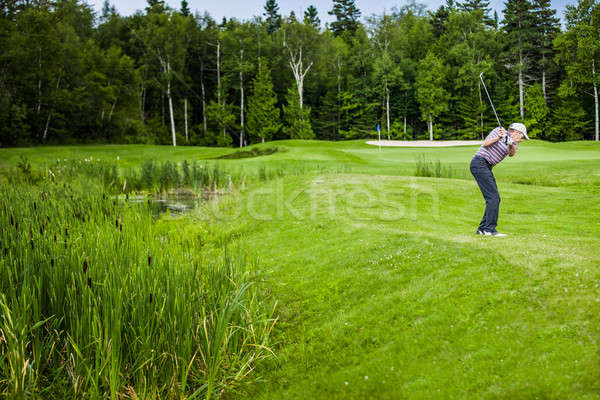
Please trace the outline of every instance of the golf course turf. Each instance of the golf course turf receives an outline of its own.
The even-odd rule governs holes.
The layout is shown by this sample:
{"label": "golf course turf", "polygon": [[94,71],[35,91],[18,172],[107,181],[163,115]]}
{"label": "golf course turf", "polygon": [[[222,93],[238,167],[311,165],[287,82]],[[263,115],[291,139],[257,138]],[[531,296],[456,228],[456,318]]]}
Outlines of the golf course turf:
{"label": "golf course turf", "polygon": [[[522,143],[516,156],[505,160],[493,170],[502,197],[498,230],[510,236],[503,238],[475,236],[485,203],[467,167],[477,147],[429,148],[377,148],[360,142],[283,141],[252,146],[261,148],[278,147],[272,155],[217,161],[243,171],[268,165],[291,170],[303,166],[305,172],[248,184],[219,201],[208,202],[187,216],[167,220],[176,225],[201,224],[207,232],[242,246],[252,257],[257,257],[262,289],[277,303],[275,314],[278,319],[269,342],[274,355],[259,362],[245,383],[227,396],[256,399],[480,399],[600,399],[600,207],[600,144],[591,142],[548,143],[534,140]],[[73,146],[48,148],[0,149],[0,168],[15,167],[21,154],[41,168],[59,159],[92,157],[118,161],[123,168],[136,168],[146,159],[178,161],[216,159],[236,149],[144,146]],[[450,171],[450,178],[414,177],[418,157],[439,162]]]}

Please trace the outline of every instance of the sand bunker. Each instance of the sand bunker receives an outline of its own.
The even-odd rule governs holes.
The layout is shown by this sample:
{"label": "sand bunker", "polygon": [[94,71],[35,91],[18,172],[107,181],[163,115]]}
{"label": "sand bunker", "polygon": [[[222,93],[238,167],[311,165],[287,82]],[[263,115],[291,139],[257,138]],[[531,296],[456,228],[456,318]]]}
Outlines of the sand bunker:
{"label": "sand bunker", "polygon": [[442,147],[465,146],[477,146],[482,144],[482,140],[469,140],[437,141],[408,141],[388,140],[384,140],[378,141],[376,140],[366,141],[367,144],[377,146],[381,145],[383,147]]}

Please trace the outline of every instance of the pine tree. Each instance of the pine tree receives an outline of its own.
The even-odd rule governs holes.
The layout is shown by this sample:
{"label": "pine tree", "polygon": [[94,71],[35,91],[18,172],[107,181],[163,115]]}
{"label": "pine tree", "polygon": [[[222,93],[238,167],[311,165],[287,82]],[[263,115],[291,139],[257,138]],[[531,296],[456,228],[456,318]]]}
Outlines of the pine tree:
{"label": "pine tree", "polygon": [[532,11],[533,7],[532,3],[528,0],[509,0],[505,3],[503,29],[506,34],[505,43],[507,47],[507,55],[514,71],[517,75],[519,91],[520,117],[522,120],[525,116],[524,107],[525,77],[532,66],[535,36],[534,15]]}
{"label": "pine tree", "polygon": [[105,0],[102,7],[102,10],[100,18],[100,22],[103,23],[109,21],[112,16],[117,15],[117,11],[114,5],[111,5],[108,0]]}
{"label": "pine tree", "polygon": [[449,9],[442,5],[434,12],[429,12],[430,20],[433,29],[433,33],[435,38],[439,38],[444,33],[445,29],[445,25],[448,20],[449,16]]}
{"label": "pine tree", "polygon": [[560,30],[559,27],[560,20],[555,17],[556,11],[551,8],[550,0],[532,0],[533,5],[535,33],[535,49],[537,53],[538,64],[540,69],[541,83],[544,101],[548,104],[548,71],[551,66],[554,55],[553,41]]}
{"label": "pine tree", "polygon": [[253,83],[253,92],[248,101],[248,119],[247,123],[248,133],[251,137],[256,137],[261,139],[262,141],[269,140],[281,130],[280,116],[280,112],[276,105],[277,101],[276,93],[274,92],[272,80],[269,68],[265,65],[261,65],[258,73]]}
{"label": "pine tree", "polygon": [[309,116],[310,114],[310,107],[307,106],[301,107],[298,95],[297,88],[292,87],[288,89],[288,93],[286,97],[287,105],[283,105],[284,117],[286,124],[285,133],[292,139],[314,139],[315,135],[312,129]]}
{"label": "pine tree", "polygon": [[279,8],[276,0],[267,0],[264,7],[265,11],[264,15],[266,18],[267,31],[270,35],[275,32],[280,28],[281,24],[281,16],[282,15],[278,14]]}
{"label": "pine tree", "polygon": [[489,1],[483,0],[467,0],[464,2],[459,4],[459,9],[466,12],[481,12],[483,16],[483,22],[487,25],[493,27],[494,25],[494,19],[490,18],[489,14],[491,10],[489,6]]}
{"label": "pine tree", "polygon": [[149,13],[161,13],[165,11],[166,11],[166,7],[164,3],[164,0],[147,0],[148,6],[147,8],[146,6],[146,12]]}
{"label": "pine tree", "polygon": [[188,17],[191,13],[191,9],[190,11],[188,1],[184,0],[182,0],[181,3],[180,13],[184,16]]}
{"label": "pine tree", "polygon": [[446,76],[443,64],[440,59],[429,51],[427,55],[419,64],[418,72],[416,80],[416,93],[420,108],[423,120],[427,122],[428,126],[430,140],[434,140],[433,127],[433,119],[441,114],[440,113],[448,109],[448,104],[449,96],[442,84],[446,81]]}
{"label": "pine tree", "polygon": [[568,98],[559,102],[558,106],[553,108],[552,115],[552,122],[549,126],[548,130],[544,133],[543,138],[553,141],[562,141],[579,140],[584,139],[584,133],[590,129],[591,121],[579,102],[572,98]]}
{"label": "pine tree", "polygon": [[307,9],[304,14],[304,22],[305,24],[313,26],[317,31],[320,27],[321,22],[318,16],[318,12],[316,8],[312,5],[310,5]]}
{"label": "pine tree", "polygon": [[359,19],[361,14],[360,10],[356,6],[354,0],[333,0],[334,5],[332,10],[329,11],[329,15],[334,15],[337,19],[330,24],[330,28],[334,35],[338,36],[345,32],[355,33],[360,24]]}

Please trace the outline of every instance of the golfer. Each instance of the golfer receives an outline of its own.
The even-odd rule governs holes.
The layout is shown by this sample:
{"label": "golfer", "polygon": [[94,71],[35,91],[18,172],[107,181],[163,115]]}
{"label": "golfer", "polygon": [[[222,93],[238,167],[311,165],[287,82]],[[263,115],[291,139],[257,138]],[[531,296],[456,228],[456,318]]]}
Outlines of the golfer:
{"label": "golfer", "polygon": [[470,165],[470,170],[478,184],[486,203],[485,212],[476,233],[480,235],[500,236],[506,236],[506,234],[500,233],[496,230],[499,210],[500,198],[492,168],[501,161],[508,155],[511,157],[515,155],[518,148],[518,144],[525,138],[529,140],[525,125],[521,123],[513,123],[509,126],[508,135],[503,127],[498,127],[492,130],[474,156]]}

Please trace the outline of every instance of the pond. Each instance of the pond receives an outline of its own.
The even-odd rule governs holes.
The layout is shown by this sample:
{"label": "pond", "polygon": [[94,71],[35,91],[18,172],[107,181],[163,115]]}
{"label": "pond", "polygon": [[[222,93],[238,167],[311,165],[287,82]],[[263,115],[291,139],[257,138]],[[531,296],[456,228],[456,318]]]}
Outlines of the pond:
{"label": "pond", "polygon": [[185,214],[193,211],[208,201],[217,200],[225,194],[225,192],[208,192],[204,191],[200,193],[196,193],[192,191],[176,191],[165,193],[141,194],[124,196],[118,196],[123,200],[136,204],[147,202],[152,206],[153,215],[158,216],[165,213],[176,214]]}

